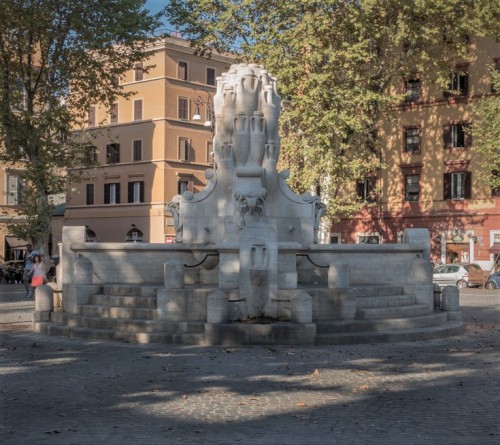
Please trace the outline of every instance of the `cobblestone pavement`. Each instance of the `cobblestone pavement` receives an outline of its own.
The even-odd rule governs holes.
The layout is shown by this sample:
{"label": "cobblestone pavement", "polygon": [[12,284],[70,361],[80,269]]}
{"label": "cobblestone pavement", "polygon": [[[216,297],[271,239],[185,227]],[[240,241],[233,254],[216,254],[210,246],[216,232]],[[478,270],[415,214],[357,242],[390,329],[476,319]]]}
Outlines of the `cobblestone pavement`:
{"label": "cobblestone pavement", "polygon": [[2,330],[0,334],[0,443],[4,445],[47,444],[109,445],[120,444],[256,444],[263,445],[304,444],[389,445],[393,444],[486,445],[500,444],[500,291],[469,290],[460,292],[466,332],[453,338],[411,343],[316,347],[192,347],[165,345],[136,345],[41,336],[30,331],[30,324],[5,322],[5,298],[0,298]]}

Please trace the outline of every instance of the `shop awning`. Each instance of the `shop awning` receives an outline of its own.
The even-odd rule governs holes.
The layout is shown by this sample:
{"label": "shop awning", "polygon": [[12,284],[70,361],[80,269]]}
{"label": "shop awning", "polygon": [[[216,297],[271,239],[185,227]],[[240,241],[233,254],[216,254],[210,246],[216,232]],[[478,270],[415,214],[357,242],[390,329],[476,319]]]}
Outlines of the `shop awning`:
{"label": "shop awning", "polygon": [[489,252],[492,254],[500,254],[500,243],[492,243],[494,244],[490,247]]}
{"label": "shop awning", "polygon": [[26,250],[26,245],[29,244],[27,241],[11,236],[6,236],[5,238],[5,242],[11,249],[22,250]]}

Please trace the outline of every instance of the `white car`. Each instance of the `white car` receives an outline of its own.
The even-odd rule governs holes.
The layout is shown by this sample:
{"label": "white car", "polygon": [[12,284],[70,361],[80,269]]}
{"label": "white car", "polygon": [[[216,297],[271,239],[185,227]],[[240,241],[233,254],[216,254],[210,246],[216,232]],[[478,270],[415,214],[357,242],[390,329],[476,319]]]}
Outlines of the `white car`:
{"label": "white car", "polygon": [[441,287],[452,285],[460,289],[461,288],[476,286],[482,286],[484,277],[482,269],[479,265],[472,263],[458,263],[454,264],[445,264],[434,268],[433,273],[433,283],[438,285]]}

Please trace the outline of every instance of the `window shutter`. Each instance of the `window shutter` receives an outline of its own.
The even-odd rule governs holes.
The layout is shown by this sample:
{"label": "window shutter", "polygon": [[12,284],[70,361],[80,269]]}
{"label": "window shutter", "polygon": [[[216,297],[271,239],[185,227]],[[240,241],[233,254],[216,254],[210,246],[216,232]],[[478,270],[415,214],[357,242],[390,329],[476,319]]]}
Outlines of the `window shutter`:
{"label": "window shutter", "polygon": [[472,183],[471,172],[464,172],[464,198],[467,199],[471,199],[471,188]]}
{"label": "window shutter", "polygon": [[364,183],[362,182],[357,182],[356,187],[356,192],[357,196],[363,199],[365,198],[364,195]]}
{"label": "window shutter", "polygon": [[376,186],[376,177],[370,177],[372,178],[368,178],[368,187],[367,194],[368,192],[367,201],[371,203],[376,202],[375,190]]}
{"label": "window shutter", "polygon": [[134,189],[134,183],[132,182],[128,182],[128,203],[133,203],[134,201],[134,195],[133,197]]}
{"label": "window shutter", "polygon": [[116,183],[116,204],[119,204],[120,202],[120,183]]}
{"label": "window shutter", "polygon": [[105,184],[104,187],[104,204],[110,204],[110,184]]}
{"label": "window shutter", "polygon": [[96,114],[96,109],[93,105],[92,107],[90,107],[88,114],[88,127],[93,127],[95,126]]}
{"label": "window shutter", "polygon": [[109,113],[110,123],[117,123],[118,121],[118,105],[119,104],[115,103],[111,105]]}
{"label": "window shutter", "polygon": [[141,203],[144,202],[144,181],[141,181],[139,182],[140,186],[140,201]]}
{"label": "window shutter", "polygon": [[141,62],[135,64],[135,81],[139,81],[143,80],[143,63]]}
{"label": "window shutter", "polygon": [[463,81],[462,86],[462,93],[464,96],[468,95],[469,88],[468,85],[468,80],[469,78],[468,73],[464,73],[462,77],[463,78],[462,81]]}
{"label": "window shutter", "polygon": [[94,203],[94,184],[86,184],[86,205],[93,205]]}
{"label": "window shutter", "polygon": [[189,192],[193,192],[194,190],[194,181],[190,180],[191,181],[188,181],[187,185],[187,189]]}
{"label": "window shutter", "polygon": [[143,101],[142,99],[140,100],[135,100],[134,103],[134,120],[142,120],[143,118]]}
{"label": "window shutter", "polygon": [[464,147],[469,148],[472,146],[472,135],[470,132],[470,125],[466,124],[467,125],[463,125],[464,135]]}
{"label": "window shutter", "polygon": [[180,138],[179,141],[179,148],[178,159],[184,161],[188,161],[189,159],[189,140],[185,138]]}
{"label": "window shutter", "polygon": [[452,198],[451,197],[451,173],[444,173],[443,180],[443,199],[447,200]]}
{"label": "window shutter", "polygon": [[451,125],[447,125],[443,126],[443,148],[450,148],[451,146]]}
{"label": "window shutter", "polygon": [[178,65],[178,78],[182,80],[187,80],[187,63],[185,62],[179,62]]}

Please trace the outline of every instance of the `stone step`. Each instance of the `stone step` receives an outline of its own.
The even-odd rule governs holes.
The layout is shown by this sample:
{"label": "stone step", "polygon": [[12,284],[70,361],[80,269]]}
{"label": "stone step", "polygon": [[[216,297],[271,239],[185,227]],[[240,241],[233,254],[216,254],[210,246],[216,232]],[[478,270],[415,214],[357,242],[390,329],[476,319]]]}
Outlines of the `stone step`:
{"label": "stone step", "polygon": [[355,332],[345,333],[329,333],[317,334],[316,339],[316,345],[338,345],[368,343],[386,343],[410,341],[419,341],[447,337],[454,335],[458,335],[463,332],[464,328],[462,321],[449,321],[444,324],[432,327],[382,331]]}
{"label": "stone step", "polygon": [[351,290],[354,296],[359,297],[357,298],[364,297],[389,296],[395,296],[403,294],[403,287],[400,285],[385,284],[383,285],[352,285]]}
{"label": "stone step", "polygon": [[361,309],[357,310],[356,317],[360,319],[385,319],[409,317],[413,317],[430,313],[427,305],[419,304],[413,304],[413,305],[386,307],[381,307]]}
{"label": "stone step", "polygon": [[163,332],[167,334],[199,334],[204,332],[204,322],[183,321],[171,322],[159,320],[146,320],[110,319],[73,314],[61,312],[51,312],[51,321],[55,324],[61,325],[76,326],[86,328],[90,325],[100,326],[95,329],[123,330],[122,327],[130,323],[135,323],[135,327],[130,328],[134,331],[139,331],[141,327],[148,326],[158,328],[158,332]]}
{"label": "stone step", "polygon": [[116,319],[131,319],[150,320],[154,320],[158,318],[158,313],[156,309],[143,308],[127,307],[102,306],[94,305],[83,305],[79,307],[80,316],[81,315],[92,317],[96,317]]}
{"label": "stone step", "polygon": [[37,323],[36,330],[45,334],[57,336],[57,335],[90,340],[118,341],[132,343],[139,343],[143,344],[154,343],[170,343],[192,345],[204,345],[204,334],[184,333],[173,334],[161,333],[130,332],[101,329],[91,329],[79,327],[61,325],[52,323]]}
{"label": "stone step", "polygon": [[103,294],[107,295],[126,296],[156,297],[158,288],[162,286],[154,285],[134,285],[112,284],[103,285]]}
{"label": "stone step", "polygon": [[414,295],[398,294],[400,295],[385,295],[365,297],[358,297],[356,301],[358,309],[388,307],[410,305],[416,304],[416,299]]}
{"label": "stone step", "polygon": [[317,332],[319,334],[354,333],[375,331],[373,332],[404,329],[413,329],[434,327],[446,323],[447,319],[447,314],[442,311],[437,311],[431,314],[421,316],[406,318],[398,318],[378,320],[352,320],[332,321],[316,322]]}
{"label": "stone step", "polygon": [[117,319],[97,317],[92,317],[83,315],[64,313],[62,313],[62,319],[59,323],[71,327],[79,327],[93,329],[112,330],[116,331],[135,332],[147,332],[145,333],[161,332],[165,332],[165,321],[161,320],[127,319]]}
{"label": "stone step", "polygon": [[157,309],[157,300],[156,296],[123,296],[103,294],[94,295],[89,298],[89,305],[98,306],[117,307],[138,308]]}

